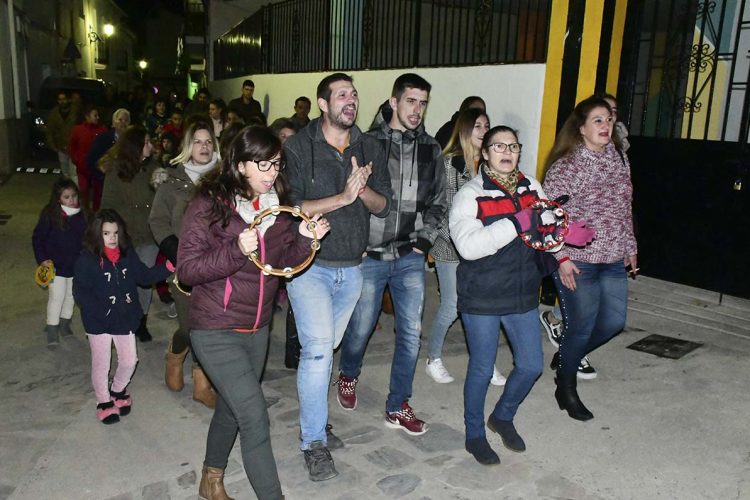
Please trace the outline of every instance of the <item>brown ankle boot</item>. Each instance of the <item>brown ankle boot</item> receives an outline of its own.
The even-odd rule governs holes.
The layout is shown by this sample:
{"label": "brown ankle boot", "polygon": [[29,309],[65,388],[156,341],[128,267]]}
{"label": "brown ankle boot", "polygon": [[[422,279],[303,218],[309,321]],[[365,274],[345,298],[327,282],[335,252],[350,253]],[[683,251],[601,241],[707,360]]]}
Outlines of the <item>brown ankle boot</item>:
{"label": "brown ankle boot", "polygon": [[178,392],[182,390],[184,386],[184,381],[183,366],[188,350],[187,346],[181,353],[176,354],[172,352],[172,341],[169,342],[166,353],[165,383],[168,388],[173,391]]}
{"label": "brown ankle boot", "polygon": [[203,466],[202,475],[199,487],[199,497],[205,500],[234,500],[233,498],[228,496],[225,490],[223,482],[224,474],[224,469]]}
{"label": "brown ankle boot", "polygon": [[210,408],[214,408],[216,403],[216,395],[210,382],[201,367],[197,365],[193,365],[192,369],[193,383],[193,399],[201,403]]}

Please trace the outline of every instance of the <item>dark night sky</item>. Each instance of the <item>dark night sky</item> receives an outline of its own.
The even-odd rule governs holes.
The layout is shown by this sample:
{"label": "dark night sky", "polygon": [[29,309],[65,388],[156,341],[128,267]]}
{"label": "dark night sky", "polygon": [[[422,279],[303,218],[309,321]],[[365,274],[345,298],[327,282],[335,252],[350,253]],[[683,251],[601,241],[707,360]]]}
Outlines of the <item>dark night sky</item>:
{"label": "dark night sky", "polygon": [[184,14],[184,0],[115,0],[118,6],[124,10],[132,21],[136,22],[150,16],[153,8],[157,6],[161,6],[171,12],[180,15]]}

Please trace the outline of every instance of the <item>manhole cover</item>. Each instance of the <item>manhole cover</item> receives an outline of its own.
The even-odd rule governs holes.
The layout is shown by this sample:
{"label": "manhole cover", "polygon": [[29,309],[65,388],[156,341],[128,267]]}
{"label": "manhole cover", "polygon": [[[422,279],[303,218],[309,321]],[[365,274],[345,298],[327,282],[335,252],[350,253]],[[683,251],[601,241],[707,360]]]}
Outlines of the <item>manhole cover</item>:
{"label": "manhole cover", "polygon": [[704,344],[660,335],[656,334],[652,334],[628,346],[628,348],[662,357],[673,359],[679,359],[690,352]]}

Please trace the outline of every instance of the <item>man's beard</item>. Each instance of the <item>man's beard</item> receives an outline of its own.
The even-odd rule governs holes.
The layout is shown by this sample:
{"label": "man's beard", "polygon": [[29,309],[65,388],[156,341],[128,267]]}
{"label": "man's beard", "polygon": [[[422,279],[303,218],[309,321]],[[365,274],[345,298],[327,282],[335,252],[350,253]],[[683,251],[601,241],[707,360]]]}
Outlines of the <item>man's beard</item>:
{"label": "man's beard", "polygon": [[351,128],[354,124],[356,120],[357,112],[356,107],[351,123],[347,123],[343,115],[344,108],[336,114],[332,113],[328,115],[330,123],[335,126],[341,129],[347,129]]}

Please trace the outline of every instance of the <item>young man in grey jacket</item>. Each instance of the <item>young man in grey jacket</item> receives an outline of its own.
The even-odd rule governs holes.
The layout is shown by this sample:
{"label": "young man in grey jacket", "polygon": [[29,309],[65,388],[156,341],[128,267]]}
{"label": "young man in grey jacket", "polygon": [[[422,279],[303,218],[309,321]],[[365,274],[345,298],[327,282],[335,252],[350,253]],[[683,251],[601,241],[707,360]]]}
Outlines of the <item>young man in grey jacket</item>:
{"label": "young man in grey jacket", "polygon": [[287,165],[291,201],[309,215],[324,214],[331,226],[331,230],[324,240],[314,262],[307,270],[290,281],[287,290],[294,312],[301,349],[297,379],[300,413],[301,446],[311,479],[315,481],[330,479],[338,474],[328,449],[329,437],[327,432],[328,410],[327,398],[331,375],[333,351],[340,343],[362,288],[360,265],[367,243],[371,215],[382,218],[389,214],[391,198],[391,187],[382,147],[375,139],[362,133],[354,124],[360,102],[351,77],[342,73],[335,73],[323,79],[317,88],[317,102],[323,115],[286,141],[284,148]]}
{"label": "young man in grey jacket", "polygon": [[355,387],[361,370],[365,348],[379,316],[384,288],[388,285],[394,303],[396,335],[390,378],[390,389],[385,407],[385,426],[419,436],[427,431],[427,424],[416,417],[409,404],[419,348],[424,297],[424,271],[425,257],[435,241],[447,208],[444,162],[440,145],[424,131],[423,118],[428,102],[431,85],[417,74],[404,74],[396,79],[390,99],[382,106],[368,135],[377,138],[385,148],[393,195],[390,214],[384,219],[371,219],[367,252],[361,266],[364,281],[362,294],[353,313],[342,344],[337,398],[343,409],[355,410],[357,402]]}

